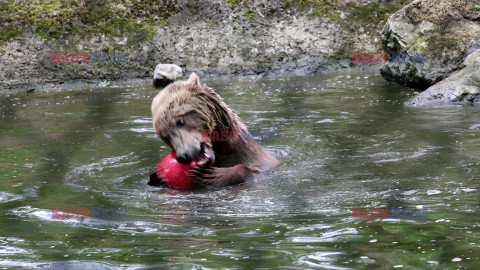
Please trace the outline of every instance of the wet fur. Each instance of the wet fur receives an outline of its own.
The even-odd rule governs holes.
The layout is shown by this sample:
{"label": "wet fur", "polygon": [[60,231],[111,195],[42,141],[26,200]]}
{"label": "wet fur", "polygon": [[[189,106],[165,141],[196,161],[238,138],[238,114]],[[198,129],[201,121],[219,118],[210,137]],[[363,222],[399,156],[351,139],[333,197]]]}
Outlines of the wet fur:
{"label": "wet fur", "polygon": [[[248,140],[241,140],[242,130],[247,130],[245,125],[226,105],[221,98],[213,89],[202,85],[194,72],[187,81],[174,82],[161,91],[153,100],[152,104],[153,124],[158,135],[163,140],[177,153],[177,161],[179,154],[191,158],[199,153],[202,141],[202,130],[206,129],[219,132],[223,130],[234,131],[240,131],[236,139],[230,137],[228,141],[203,141],[205,148],[211,149],[215,157],[212,164],[205,164],[191,172],[198,184],[208,186],[224,186],[242,183],[251,178],[255,174],[278,166],[279,161],[266,151],[256,142],[252,139]],[[155,173],[151,175],[149,184],[156,186],[165,182],[164,178],[158,179]]]}

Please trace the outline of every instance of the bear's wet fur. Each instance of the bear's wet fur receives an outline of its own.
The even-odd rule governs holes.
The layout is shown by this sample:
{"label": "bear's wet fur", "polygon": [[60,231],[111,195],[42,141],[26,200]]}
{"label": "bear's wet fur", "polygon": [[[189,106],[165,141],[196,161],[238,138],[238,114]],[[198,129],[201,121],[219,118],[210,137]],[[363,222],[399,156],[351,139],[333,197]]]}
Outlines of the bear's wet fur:
{"label": "bear's wet fur", "polygon": [[[153,125],[158,136],[176,152],[178,163],[189,164],[193,159],[197,159],[200,166],[190,171],[196,183],[202,186],[227,186],[242,183],[251,178],[257,173],[271,169],[279,165],[279,161],[252,139],[246,140],[240,137],[248,130],[244,123],[226,105],[218,94],[212,89],[201,84],[197,75],[193,73],[187,81],[178,81],[171,84],[159,92],[152,102]],[[228,140],[209,140],[205,134],[205,130],[213,132],[234,131],[235,136],[229,136]],[[166,182],[164,176],[157,177],[155,172],[150,177],[149,185],[158,186]]]}

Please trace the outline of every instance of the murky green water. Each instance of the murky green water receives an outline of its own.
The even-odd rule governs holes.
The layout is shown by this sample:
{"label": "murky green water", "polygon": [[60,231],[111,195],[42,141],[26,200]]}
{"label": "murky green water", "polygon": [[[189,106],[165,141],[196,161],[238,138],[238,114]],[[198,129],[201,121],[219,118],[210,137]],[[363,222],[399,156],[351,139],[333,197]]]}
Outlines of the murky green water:
{"label": "murky green water", "polygon": [[[479,208],[480,170],[480,108],[461,106],[442,108],[403,108],[402,103],[410,96],[404,89],[388,84],[376,73],[341,73],[323,76],[231,81],[208,81],[252,130],[278,131],[278,140],[260,143],[284,162],[283,166],[253,183],[234,187],[183,192],[146,186],[148,175],[170,150],[155,135],[151,126],[150,103],[156,92],[149,84],[47,94],[38,93],[0,98],[0,267],[67,269],[205,269],[216,268],[237,269],[388,269],[392,268],[417,269],[474,269],[480,267],[480,212]],[[351,207],[428,209],[428,219],[351,219]],[[52,206],[67,209],[101,207],[107,209],[127,208],[128,219],[106,219],[90,217],[84,220],[52,219]]]}

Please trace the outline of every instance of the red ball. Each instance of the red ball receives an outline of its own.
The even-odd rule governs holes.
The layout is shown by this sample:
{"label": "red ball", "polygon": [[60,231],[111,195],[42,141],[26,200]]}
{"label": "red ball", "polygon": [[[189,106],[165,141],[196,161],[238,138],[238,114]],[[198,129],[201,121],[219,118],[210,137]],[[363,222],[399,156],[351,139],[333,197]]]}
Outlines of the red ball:
{"label": "red ball", "polygon": [[199,167],[195,159],[189,164],[183,164],[179,163],[176,159],[176,153],[172,152],[165,157],[159,164],[157,168],[157,175],[160,179],[160,175],[166,175],[167,183],[166,183],[169,187],[181,189],[191,189],[195,187],[194,178],[189,175],[188,171],[195,167]]}

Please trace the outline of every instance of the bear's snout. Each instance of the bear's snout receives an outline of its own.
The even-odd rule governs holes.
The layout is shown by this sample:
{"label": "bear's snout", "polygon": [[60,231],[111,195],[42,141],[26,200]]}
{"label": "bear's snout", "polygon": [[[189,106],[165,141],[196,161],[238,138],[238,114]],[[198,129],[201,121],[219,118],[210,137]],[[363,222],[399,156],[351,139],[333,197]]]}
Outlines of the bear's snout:
{"label": "bear's snout", "polygon": [[208,147],[205,143],[201,143],[199,148],[195,148],[194,152],[180,150],[176,151],[176,159],[179,163],[184,164],[189,164],[195,159],[198,163],[201,166],[210,164],[210,165],[214,164],[215,160],[215,155],[213,151],[209,145]]}
{"label": "bear's snout", "polygon": [[190,164],[191,161],[192,163],[193,157],[190,157],[188,154],[184,153],[177,153],[176,159],[179,163],[184,164]]}

